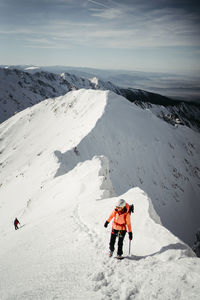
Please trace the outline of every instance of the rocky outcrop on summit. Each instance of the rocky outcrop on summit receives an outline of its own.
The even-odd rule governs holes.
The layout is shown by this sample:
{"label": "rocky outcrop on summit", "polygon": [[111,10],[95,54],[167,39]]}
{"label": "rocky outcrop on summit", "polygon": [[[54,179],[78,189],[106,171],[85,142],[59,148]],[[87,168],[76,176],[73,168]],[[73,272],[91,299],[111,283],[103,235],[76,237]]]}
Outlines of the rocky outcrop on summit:
{"label": "rocky outcrop on summit", "polygon": [[196,234],[196,240],[193,246],[193,251],[196,253],[197,257],[200,257],[200,229],[199,229]]}

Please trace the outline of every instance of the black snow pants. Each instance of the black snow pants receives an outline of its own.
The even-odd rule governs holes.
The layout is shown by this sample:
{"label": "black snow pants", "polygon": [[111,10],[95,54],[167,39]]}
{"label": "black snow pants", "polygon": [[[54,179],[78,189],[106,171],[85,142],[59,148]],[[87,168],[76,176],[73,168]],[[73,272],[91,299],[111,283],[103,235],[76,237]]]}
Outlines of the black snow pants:
{"label": "black snow pants", "polygon": [[117,236],[118,236],[118,246],[117,255],[122,255],[123,253],[123,242],[126,232],[125,230],[118,230],[112,229],[110,240],[110,251],[114,252],[114,247]]}
{"label": "black snow pants", "polygon": [[18,228],[18,224],[14,224],[15,228],[15,230],[16,230],[20,229]]}

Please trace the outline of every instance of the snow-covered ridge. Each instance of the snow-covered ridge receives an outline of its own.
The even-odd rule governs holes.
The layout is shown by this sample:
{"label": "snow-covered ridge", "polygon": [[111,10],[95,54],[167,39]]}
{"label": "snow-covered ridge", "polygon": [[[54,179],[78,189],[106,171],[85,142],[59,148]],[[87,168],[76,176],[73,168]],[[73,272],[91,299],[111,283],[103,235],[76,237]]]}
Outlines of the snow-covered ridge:
{"label": "snow-covered ridge", "polygon": [[[123,96],[130,101],[145,109],[148,108],[155,114],[164,120],[170,122],[174,125],[176,122],[170,120],[175,117],[180,123],[195,129],[199,129],[200,106],[186,103],[180,103],[158,94],[150,93],[146,91],[129,88],[125,89],[117,86],[108,81],[106,82],[95,77],[90,79],[76,76],[68,73],[62,73],[61,75],[42,71],[31,73],[15,69],[0,69],[0,87],[1,91],[0,98],[0,122],[2,122],[14,114],[43,100],[49,98],[53,98],[65,94],[69,91],[83,88],[88,89],[110,90],[119,95]],[[169,115],[172,118],[168,118]]]}
{"label": "snow-covered ridge", "polygon": [[[108,158],[110,169],[110,176],[113,188],[117,195],[123,194],[132,187],[138,186],[144,190],[152,200],[154,206],[164,225],[188,243],[192,244],[199,220],[198,216],[199,206],[198,196],[200,187],[199,182],[200,177],[199,154],[200,147],[199,140],[199,134],[186,127],[176,128],[158,118],[150,110],[143,110],[114,93],[106,91],[79,90],[57,98],[46,100],[33,107],[23,111],[2,124],[2,142],[2,147],[1,151],[4,155],[1,162],[4,173],[3,183],[13,168],[9,161],[16,161],[16,168],[19,169],[21,163],[29,165],[29,151],[36,157],[44,153],[48,144],[48,153],[54,153],[53,160],[58,160],[59,164],[55,176],[60,176],[72,170],[78,164],[86,160],[90,160],[95,156],[104,156]],[[41,137],[41,141],[32,149],[28,144],[37,144],[34,137]],[[11,143],[6,142],[6,136],[15,133]],[[27,149],[28,153],[24,152],[24,156],[20,155],[23,148]],[[181,225],[186,222],[188,224],[187,229]],[[20,125],[19,135],[15,127]],[[37,128],[39,123],[40,129],[36,136]],[[25,146],[18,145],[22,141]],[[187,202],[188,209],[184,210]],[[58,123],[54,129],[54,122]],[[191,200],[194,205],[189,205]],[[12,153],[11,158],[7,154]]]}
{"label": "snow-covered ridge", "polygon": [[110,83],[99,82],[99,84],[97,85],[91,81],[85,78],[80,78],[74,75],[66,73],[61,75],[45,72],[37,72],[33,74],[16,69],[12,70],[8,69],[0,69],[0,87],[1,91],[0,100],[0,122],[1,122],[12,116],[14,114],[26,108],[36,104],[43,100],[48,98],[52,98],[63,95],[71,90],[75,90],[83,88],[89,89],[112,90],[119,93],[119,89]]}
{"label": "snow-covered ridge", "polygon": [[[173,299],[175,294],[176,299],[198,299],[200,284],[200,263],[191,250],[180,238],[191,244],[199,221],[199,165],[198,154],[200,149],[199,134],[188,128],[181,126],[176,128],[156,117],[151,111],[142,109],[112,92],[88,90],[72,91],[55,99],[48,99],[17,114],[0,125],[1,142],[0,205],[0,278],[2,299],[91,299]],[[135,204],[135,213],[132,217],[133,237],[131,255],[120,262],[107,257],[111,225],[106,230],[103,226],[118,198],[123,198],[129,203]],[[12,221],[16,216],[20,219],[22,227],[19,231],[14,232]],[[126,236],[124,244],[124,256],[128,254],[129,243]]]}

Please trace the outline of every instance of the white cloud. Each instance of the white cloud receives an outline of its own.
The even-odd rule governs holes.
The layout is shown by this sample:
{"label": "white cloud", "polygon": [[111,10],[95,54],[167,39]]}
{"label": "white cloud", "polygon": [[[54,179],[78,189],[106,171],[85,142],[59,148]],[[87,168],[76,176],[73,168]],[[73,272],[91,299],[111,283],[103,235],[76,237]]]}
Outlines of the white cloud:
{"label": "white cloud", "polygon": [[108,8],[110,8],[108,6],[100,2],[92,0],[88,0],[88,3],[91,3],[101,7]]}
{"label": "white cloud", "polygon": [[120,18],[124,15],[124,11],[122,9],[116,8],[109,8],[101,10],[100,9],[96,9],[93,8],[89,10],[93,13],[91,15],[95,17],[111,20],[112,19]]}
{"label": "white cloud", "polygon": [[137,11],[137,7],[128,7],[122,4],[118,4],[111,8],[97,1],[90,0],[86,2],[99,7],[89,7],[87,10],[93,18],[83,18],[71,20],[68,18],[62,18],[56,17],[52,20],[48,19],[44,23],[40,23],[32,25],[22,26],[13,26],[13,28],[1,30],[0,33],[6,35],[15,35],[27,44],[39,46],[44,46],[48,47],[57,43],[57,47],[72,47],[76,45],[81,46],[90,46],[104,48],[112,48],[129,49],[137,47],[189,46],[200,45],[200,39],[197,38],[198,30],[194,25],[191,17],[187,15],[182,16],[179,9],[166,9],[165,13],[160,9],[156,9],[149,12],[150,13]]}

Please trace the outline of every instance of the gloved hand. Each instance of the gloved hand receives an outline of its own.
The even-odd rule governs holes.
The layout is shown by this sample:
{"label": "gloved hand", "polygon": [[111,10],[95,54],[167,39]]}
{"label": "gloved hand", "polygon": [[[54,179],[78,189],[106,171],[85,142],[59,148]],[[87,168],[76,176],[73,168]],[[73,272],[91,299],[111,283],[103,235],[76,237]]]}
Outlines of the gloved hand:
{"label": "gloved hand", "polygon": [[129,232],[129,239],[132,240],[132,236],[133,238],[132,233],[132,232]]}
{"label": "gloved hand", "polygon": [[104,227],[107,227],[109,223],[107,220],[104,225]]}

